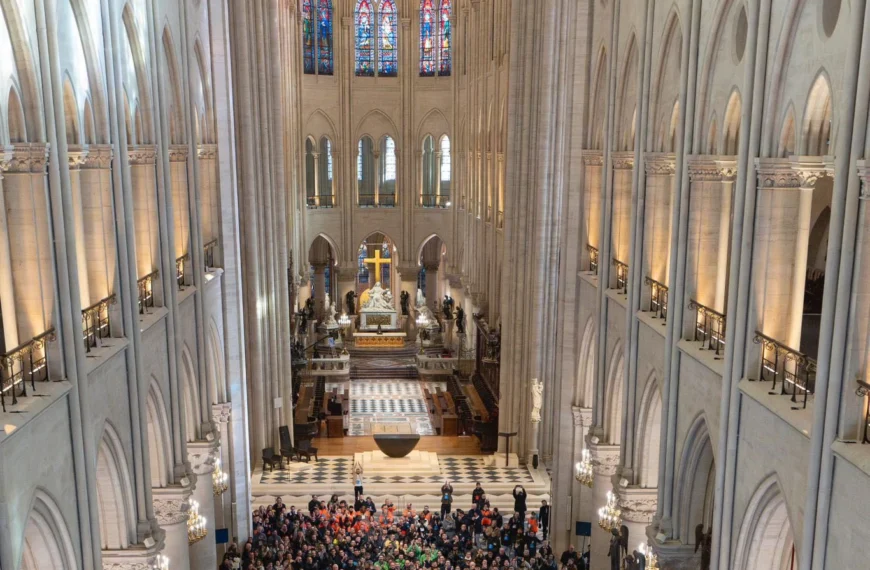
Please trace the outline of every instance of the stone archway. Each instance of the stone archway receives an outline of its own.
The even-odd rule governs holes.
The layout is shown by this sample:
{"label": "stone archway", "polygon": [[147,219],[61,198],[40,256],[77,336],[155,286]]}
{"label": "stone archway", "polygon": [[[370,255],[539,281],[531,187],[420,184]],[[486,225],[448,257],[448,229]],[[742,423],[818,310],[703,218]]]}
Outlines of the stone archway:
{"label": "stone archway", "polygon": [[762,483],[750,502],[742,523],[733,567],[742,570],[795,570],[797,566],[797,554],[795,549],[793,532],[784,496],[775,476],[770,476]]}

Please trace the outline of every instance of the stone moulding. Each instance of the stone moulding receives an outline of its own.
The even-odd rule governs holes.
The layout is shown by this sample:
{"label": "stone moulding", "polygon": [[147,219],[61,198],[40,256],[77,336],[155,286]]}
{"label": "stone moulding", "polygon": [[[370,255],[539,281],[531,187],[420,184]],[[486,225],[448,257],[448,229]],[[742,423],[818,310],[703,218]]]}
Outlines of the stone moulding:
{"label": "stone moulding", "polygon": [[693,155],[688,157],[688,173],[691,182],[703,182],[707,181],[716,182],[732,182],[736,180],[737,174],[737,164],[736,157],[730,156],[702,155]]}

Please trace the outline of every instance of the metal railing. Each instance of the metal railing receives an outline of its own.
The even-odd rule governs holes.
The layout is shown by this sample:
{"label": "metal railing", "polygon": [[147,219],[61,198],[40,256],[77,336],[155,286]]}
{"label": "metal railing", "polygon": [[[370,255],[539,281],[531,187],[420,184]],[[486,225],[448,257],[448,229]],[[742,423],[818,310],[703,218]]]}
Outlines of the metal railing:
{"label": "metal railing", "polygon": [[138,304],[139,314],[145,314],[148,308],[154,308],[153,287],[153,282],[159,275],[159,270],[156,270],[151,273],[141,278],[137,281],[138,291]]}
{"label": "metal railing", "polygon": [[665,285],[655,280],[650,277],[646,277],[644,283],[650,287],[650,297],[649,312],[653,312],[653,318],[661,318],[665,321],[667,320],[668,304],[668,296],[669,288]]}
{"label": "metal railing", "polygon": [[11,397],[11,405],[17,405],[19,397],[27,397],[27,381],[31,382],[31,391],[35,392],[35,381],[48,381],[48,364],[45,347],[47,343],[56,340],[55,330],[53,328],[5,353],[0,356],[0,406],[5,414],[7,392]]}
{"label": "metal railing", "polygon": [[708,350],[714,350],[717,359],[724,353],[725,345],[726,319],[725,315],[699,303],[693,299],[689,303],[689,310],[696,310],[696,317],[693,335],[693,340],[702,342]]}
{"label": "metal railing", "polygon": [[179,289],[183,289],[185,284],[186,268],[187,262],[190,257],[189,253],[188,253],[176,259],[176,279]]}
{"label": "metal railing", "polygon": [[212,268],[216,267],[216,252],[218,245],[218,239],[214,239],[203,246],[205,271],[208,272]]}
{"label": "metal railing", "polygon": [[586,248],[589,255],[590,262],[589,265],[589,271],[596,275],[598,274],[599,262],[599,250],[591,245],[587,244]]}
{"label": "metal railing", "polygon": [[[870,443],[870,406],[865,405],[863,433],[862,443]],[[869,384],[859,379],[857,381],[858,387],[856,390],[856,395],[863,398],[870,394],[870,384]]]}
{"label": "metal railing", "polygon": [[[753,342],[762,346],[759,376],[759,381],[772,381],[770,395],[790,395],[792,403],[797,403],[798,392],[803,395],[802,408],[806,408],[808,394],[814,394],[816,369],[817,362],[805,354],[786,345],[756,330]],[[781,384],[777,393],[777,382]],[[800,409],[794,405],[791,409]]]}
{"label": "metal railing", "polygon": [[612,263],[616,268],[616,289],[620,290],[624,293],[627,293],[627,283],[629,266],[615,258],[612,258]]}
{"label": "metal railing", "polygon": [[335,196],[331,195],[322,195],[318,196],[307,196],[307,207],[311,209],[322,208],[331,208],[335,207]]}
{"label": "metal railing", "polygon": [[421,195],[421,205],[425,208],[447,208],[450,204],[450,195],[440,194],[442,195]]}
{"label": "metal railing", "polygon": [[395,194],[387,194],[381,193],[377,195],[373,194],[359,194],[358,199],[358,206],[361,207],[371,208],[382,207],[395,207],[396,203],[396,199]]}
{"label": "metal railing", "polygon": [[116,302],[116,297],[114,294],[82,310],[83,340],[85,344],[86,352],[90,352],[92,348],[99,346],[101,339],[110,337],[111,330],[110,326],[109,307]]}

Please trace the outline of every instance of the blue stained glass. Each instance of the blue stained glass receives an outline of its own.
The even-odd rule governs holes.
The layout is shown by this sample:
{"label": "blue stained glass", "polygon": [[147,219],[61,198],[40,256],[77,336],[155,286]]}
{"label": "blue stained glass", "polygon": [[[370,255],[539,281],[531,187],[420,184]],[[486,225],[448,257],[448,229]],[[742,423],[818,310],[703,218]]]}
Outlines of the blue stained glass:
{"label": "blue stained glass", "polygon": [[332,0],[318,0],[318,70],[320,74],[327,75],[333,75],[333,33],[332,10]]}
{"label": "blue stained glass", "polygon": [[374,76],[375,72],[374,63],[373,9],[369,0],[360,0],[357,4],[355,16],[356,24],[355,38],[356,48],[356,76]]}
{"label": "blue stained glass", "polygon": [[433,0],[421,0],[420,15],[420,76],[434,76],[436,72],[436,14],[433,5]]}
{"label": "blue stained glass", "polygon": [[395,6],[393,0],[384,0],[380,7],[379,16],[380,20],[379,31],[379,51],[378,74],[382,76],[388,76],[392,77],[397,76],[398,71],[397,50],[397,18]]}
{"label": "blue stained glass", "polygon": [[358,255],[358,262],[359,266],[358,275],[358,280],[360,284],[367,284],[368,280],[369,272],[366,264],[364,260],[368,257],[367,251],[367,247],[365,242],[363,242],[360,247]]}
{"label": "blue stained glass", "polygon": [[451,68],[452,26],[450,21],[451,11],[451,0],[441,0],[441,5],[439,17],[440,21],[439,40],[439,69],[438,74],[441,76],[447,76],[451,75]]}
{"label": "blue stained glass", "polygon": [[315,58],[314,54],[315,46],[315,32],[313,22],[313,17],[311,0],[304,0],[302,4],[302,22],[303,52],[304,74],[315,74]]}

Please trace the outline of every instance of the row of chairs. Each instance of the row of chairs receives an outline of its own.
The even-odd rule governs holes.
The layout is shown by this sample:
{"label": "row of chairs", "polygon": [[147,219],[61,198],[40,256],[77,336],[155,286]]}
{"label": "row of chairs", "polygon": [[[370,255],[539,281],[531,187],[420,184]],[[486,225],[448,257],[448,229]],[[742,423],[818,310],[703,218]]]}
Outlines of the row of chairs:
{"label": "row of chairs", "polygon": [[262,452],[262,458],[264,466],[264,471],[267,465],[272,472],[277,464],[278,469],[284,469],[284,458],[289,463],[293,461],[299,461],[310,462],[312,455],[316,461],[319,461],[318,454],[318,448],[312,446],[310,440],[300,441],[298,447],[283,447],[280,454],[276,454],[274,448],[265,448]]}

